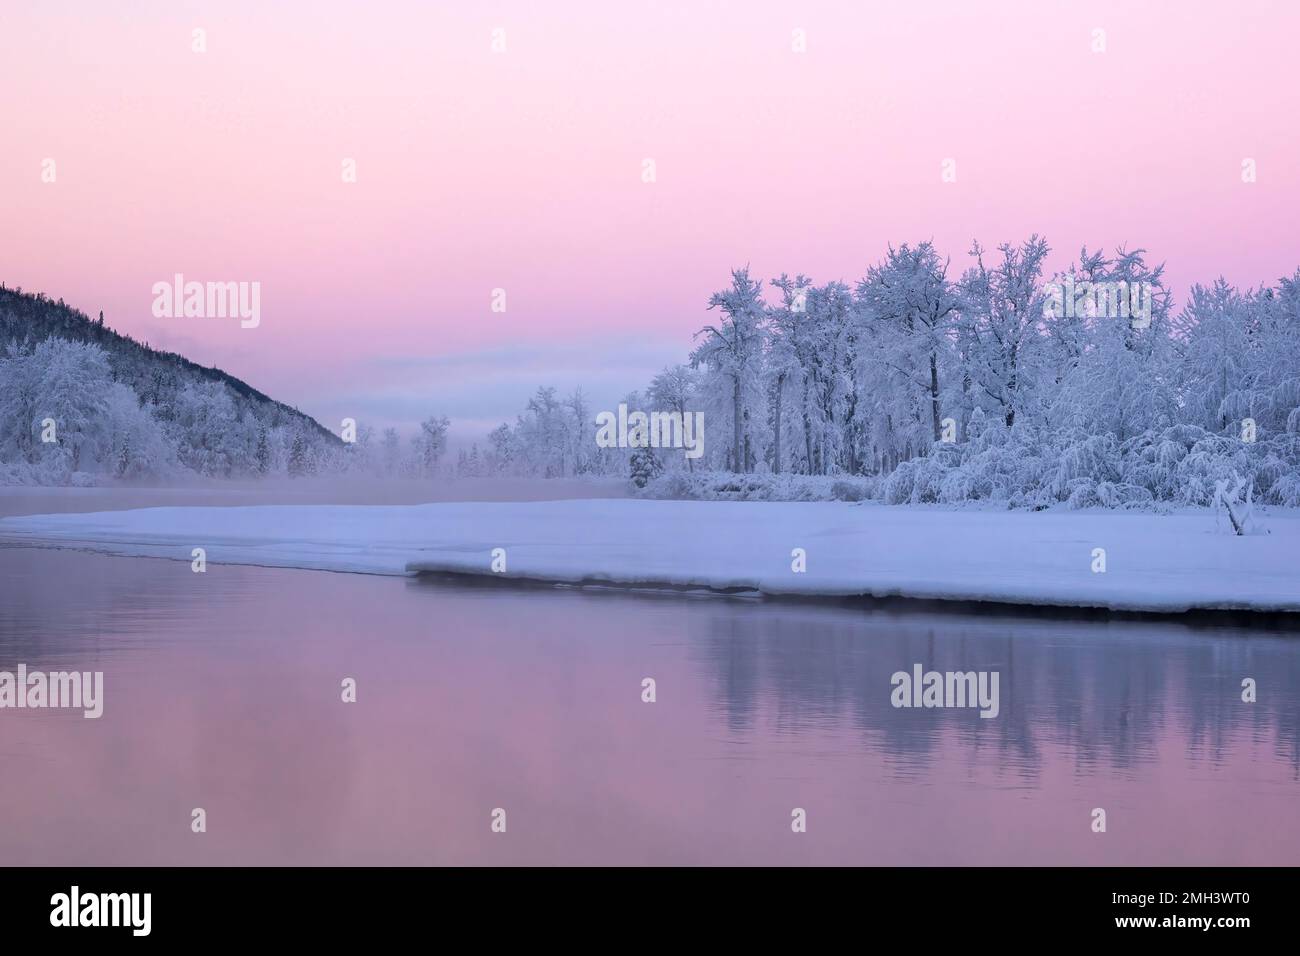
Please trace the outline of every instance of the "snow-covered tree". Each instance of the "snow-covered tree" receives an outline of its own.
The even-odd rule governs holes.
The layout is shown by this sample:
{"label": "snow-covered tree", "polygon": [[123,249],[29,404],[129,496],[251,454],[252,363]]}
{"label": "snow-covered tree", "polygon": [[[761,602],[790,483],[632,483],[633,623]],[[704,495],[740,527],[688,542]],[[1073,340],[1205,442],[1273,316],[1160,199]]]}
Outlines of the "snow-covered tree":
{"label": "snow-covered tree", "polygon": [[221,477],[230,477],[252,473],[256,467],[256,453],[260,426],[235,399],[229,388],[220,382],[202,382],[188,385],[176,394],[168,429],[169,436],[176,445],[181,462],[200,474]]}
{"label": "snow-covered tree", "polygon": [[984,250],[975,242],[970,254],[976,263],[963,275],[960,285],[961,309],[958,320],[971,342],[970,359],[976,384],[1010,428],[1015,423],[1017,414],[1026,410],[1032,396],[1032,384],[1042,371],[1043,337],[1040,331],[1044,310],[1044,294],[1041,282],[1043,262],[1049,251],[1046,240],[1034,235],[1018,246],[1006,242],[998,247],[1001,259],[990,268],[984,261]]}
{"label": "snow-covered tree", "polygon": [[[92,470],[111,445],[108,418],[108,389],[113,379],[105,351],[93,344],[50,338],[38,343],[28,352],[11,345],[0,363],[0,441],[14,458],[29,463],[44,462],[46,466],[71,472]],[[55,441],[42,440],[52,434]]]}
{"label": "snow-covered tree", "polygon": [[420,433],[413,438],[413,449],[416,466],[421,476],[430,477],[437,475],[438,463],[446,449],[447,437],[450,421],[446,416],[432,416],[420,423]]}
{"label": "snow-covered tree", "polygon": [[[793,278],[783,274],[770,283],[781,292],[781,304],[769,309],[767,321],[768,339],[765,366],[772,407],[771,419],[773,439],[772,443],[771,466],[774,473],[781,473],[788,460],[783,439],[788,443],[792,425],[799,420],[803,423],[802,435],[808,435],[806,398],[808,394],[807,370],[811,367],[812,339],[812,323],[807,314],[807,296],[812,280],[802,274]],[[796,421],[786,422],[793,412]]]}
{"label": "snow-covered tree", "polygon": [[310,462],[308,458],[307,446],[301,435],[295,435],[292,441],[288,455],[287,472],[290,477],[300,477],[311,473]]}
{"label": "snow-covered tree", "polygon": [[730,470],[743,472],[750,471],[754,460],[753,439],[756,421],[750,414],[752,407],[762,411],[762,370],[765,308],[761,296],[761,283],[750,279],[747,268],[733,271],[731,288],[713,294],[707,307],[721,311],[721,322],[704,326],[697,334],[705,339],[691,354],[692,368],[704,366],[707,371],[701,385],[701,390],[716,417],[724,413],[731,430]]}
{"label": "snow-covered tree", "polygon": [[141,405],[134,391],[123,383],[113,383],[107,390],[105,397],[108,441],[103,453],[98,471],[111,474],[115,477],[130,480],[174,476],[180,469],[175,448],[168,440],[163,428],[148,407]]}
{"label": "snow-covered tree", "polygon": [[[650,407],[645,411],[665,411],[680,414],[684,419],[695,412],[699,376],[697,371],[685,365],[678,364],[664,369],[652,379],[646,392]],[[685,457],[683,453],[664,454],[666,462],[685,462],[689,471],[694,471],[694,460]]]}
{"label": "snow-covered tree", "polygon": [[884,260],[870,269],[856,291],[868,334],[862,348],[863,361],[858,371],[883,376],[899,388],[919,391],[927,402],[933,441],[940,441],[942,417],[941,371],[946,374],[958,303],[957,296],[947,277],[948,265],[927,241],[914,247],[904,244],[896,249],[891,246]]}

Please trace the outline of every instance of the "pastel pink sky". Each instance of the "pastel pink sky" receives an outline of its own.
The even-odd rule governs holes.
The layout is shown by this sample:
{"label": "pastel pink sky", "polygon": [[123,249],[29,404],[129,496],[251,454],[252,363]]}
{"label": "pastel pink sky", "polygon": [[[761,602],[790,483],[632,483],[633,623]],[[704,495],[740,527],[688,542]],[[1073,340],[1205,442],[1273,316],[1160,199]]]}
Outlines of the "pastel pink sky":
{"label": "pastel pink sky", "polygon": [[[4,98],[0,180],[0,280],[63,299],[121,331],[225,369],[336,428],[342,416],[406,428],[432,412],[450,414],[465,437],[512,417],[538,384],[581,385],[604,408],[669,362],[684,360],[710,295],[738,264],[764,279],[785,270],[852,282],[893,243],[932,238],[960,272],[974,237],[988,246],[1042,232],[1061,266],[1083,246],[1140,246],[1165,263],[1179,302],[1192,281],[1273,282],[1300,264],[1300,84],[1295,61],[1300,5],[1290,2],[971,2],[389,3],[141,2],[128,5],[51,1],[6,5],[0,16],[0,85]],[[151,286],[179,271],[191,279],[260,281],[263,320],[256,330],[222,319],[154,319]],[[507,289],[507,313],[489,311],[495,287]],[[192,29],[206,29],[207,53],[191,52]],[[342,182],[343,158],[356,158],[358,182]],[[955,158],[957,182],[941,183],[940,163]],[[1258,182],[1241,182],[1245,157],[1257,161]],[[807,53],[791,52],[793,29],[806,30]],[[641,182],[643,158],[657,163],[657,183]],[[56,160],[57,182],[41,182],[43,159]],[[1107,52],[1091,52],[1094,28],[1105,29]],[[506,53],[490,51],[495,27],[505,29]]]}

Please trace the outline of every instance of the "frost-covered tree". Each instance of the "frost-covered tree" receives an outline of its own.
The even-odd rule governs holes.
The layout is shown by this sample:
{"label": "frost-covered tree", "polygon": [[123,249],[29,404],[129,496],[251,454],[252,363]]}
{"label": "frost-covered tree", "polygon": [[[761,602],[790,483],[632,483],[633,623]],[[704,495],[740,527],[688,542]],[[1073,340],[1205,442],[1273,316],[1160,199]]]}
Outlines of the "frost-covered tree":
{"label": "frost-covered tree", "polygon": [[1131,287],[1150,300],[1150,310],[1140,321],[1112,314],[1112,307],[1094,315],[1096,301],[1079,314],[1045,318],[1047,366],[1037,385],[1040,391],[1039,405],[1048,409],[1047,420],[1055,429],[1076,428],[1090,434],[1112,433],[1120,443],[1150,427],[1165,427],[1173,422],[1176,411],[1172,366],[1173,342],[1170,336],[1170,297],[1163,283],[1163,266],[1148,267],[1144,250],[1118,250],[1114,259],[1084,249],[1079,262],[1069,273],[1075,284],[1086,282],[1090,288],[1108,288],[1117,298]]}
{"label": "frost-covered tree", "polygon": [[804,330],[805,362],[800,400],[800,422],[803,440],[803,472],[813,474],[830,474],[854,470],[856,466],[856,448],[852,421],[856,413],[857,395],[854,388],[854,358],[860,330],[856,304],[847,285],[837,281],[808,289]]}
{"label": "frost-covered tree", "polygon": [[203,475],[226,477],[248,474],[255,470],[257,441],[260,427],[244,408],[237,404],[230,390],[220,382],[202,382],[188,385],[176,394],[171,419],[168,423],[168,434],[177,447],[180,459],[186,466]]}
{"label": "frost-covered tree", "polygon": [[270,443],[267,430],[264,426],[258,429],[258,440],[255,452],[255,462],[257,473],[264,475],[268,472],[271,466],[271,454]]}
{"label": "frost-covered tree", "polygon": [[1044,297],[1041,281],[1043,261],[1050,250],[1046,240],[1034,235],[1018,246],[1006,242],[998,247],[1001,260],[988,267],[981,245],[974,243],[970,255],[976,262],[963,276],[960,284],[961,308],[958,320],[971,342],[970,360],[976,384],[1010,427],[1015,423],[1017,414],[1028,409],[1034,380],[1042,372],[1043,338],[1041,331]]}
{"label": "frost-covered tree", "polygon": [[489,449],[488,456],[490,470],[499,473],[514,473],[518,463],[518,447],[516,439],[509,425],[504,423],[488,434]]}
{"label": "frost-covered tree", "polygon": [[115,383],[109,387],[105,396],[106,402],[108,441],[99,471],[127,480],[170,477],[179,472],[181,467],[174,446],[169,442],[163,429],[148,407],[142,406],[133,390],[122,383]]}
{"label": "frost-covered tree", "polygon": [[[30,463],[43,461],[47,467],[63,467],[69,472],[91,470],[110,444],[107,391],[113,378],[105,351],[94,344],[47,338],[26,353],[12,347],[0,369],[0,419],[21,459]],[[48,422],[53,422],[54,442],[42,441]]]}
{"label": "frost-covered tree", "polygon": [[430,477],[437,475],[438,463],[446,449],[447,437],[450,421],[446,416],[432,416],[420,423],[420,432],[413,439],[413,447],[415,464],[421,476]]}
{"label": "frost-covered tree", "polygon": [[743,472],[751,470],[753,456],[752,439],[755,422],[748,412],[755,406],[762,410],[762,370],[765,308],[761,296],[761,283],[750,279],[747,268],[733,271],[731,288],[713,294],[707,307],[721,311],[721,322],[704,326],[698,334],[705,339],[691,354],[692,368],[704,366],[707,371],[702,383],[702,391],[715,413],[727,413],[731,430],[730,470]]}
{"label": "frost-covered tree", "polygon": [[871,268],[856,290],[867,332],[859,371],[881,375],[899,388],[918,390],[929,404],[928,417],[933,441],[940,441],[942,415],[941,370],[946,373],[952,343],[958,298],[947,276],[948,265],[927,240],[914,247],[904,244],[896,249],[891,246],[884,260]]}
{"label": "frost-covered tree", "polygon": [[[772,407],[771,419],[773,439],[772,443],[771,466],[774,473],[781,473],[787,460],[783,437],[788,443],[792,425],[802,422],[801,434],[808,434],[808,371],[811,366],[814,332],[807,310],[807,299],[812,280],[804,275],[793,277],[783,274],[770,284],[781,292],[780,304],[769,309],[767,320],[768,339],[765,366]],[[786,422],[793,412],[794,421]]]}
{"label": "frost-covered tree", "polygon": [[287,466],[287,472],[290,477],[299,477],[310,473],[310,466],[307,456],[307,447],[301,435],[295,435],[289,450]]}
{"label": "frost-covered tree", "polygon": [[515,435],[521,450],[520,460],[528,464],[533,473],[545,477],[566,477],[571,421],[553,387],[541,387],[527,403],[524,414],[518,417],[515,428]]}
{"label": "frost-covered tree", "polygon": [[590,409],[582,389],[578,386],[562,403],[569,419],[565,427],[565,451],[562,469],[567,468],[572,475],[582,475],[592,470],[595,446],[592,430],[592,417]]}
{"label": "frost-covered tree", "polygon": [[[649,402],[649,411],[665,411],[680,414],[684,419],[695,412],[699,374],[688,366],[679,364],[665,368],[652,379],[646,392]],[[664,455],[668,462],[686,461],[688,471],[693,471],[694,460],[686,458],[682,454]]]}

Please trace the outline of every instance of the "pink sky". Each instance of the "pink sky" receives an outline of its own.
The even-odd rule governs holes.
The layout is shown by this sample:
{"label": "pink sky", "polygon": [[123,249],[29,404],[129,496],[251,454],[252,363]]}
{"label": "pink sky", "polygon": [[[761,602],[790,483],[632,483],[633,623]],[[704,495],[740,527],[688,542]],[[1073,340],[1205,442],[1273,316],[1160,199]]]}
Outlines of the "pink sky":
{"label": "pink sky", "polygon": [[[336,428],[342,416],[406,428],[431,413],[450,414],[464,438],[513,416],[537,384],[581,385],[605,408],[669,361],[684,360],[710,294],[745,262],[762,278],[786,271],[854,281],[893,242],[931,238],[962,269],[968,245],[1047,235],[1060,266],[1082,246],[1143,246],[1165,263],[1180,302],[1191,281],[1271,282],[1300,266],[1300,85],[1294,58],[1300,6],[1292,2],[1050,2],[408,3],[143,2],[126,5],[51,1],[6,5],[0,19],[4,143],[0,153],[0,281],[63,299],[122,331],[225,369]],[[151,286],[179,271],[191,279],[261,282],[262,325],[242,330],[237,320],[153,318]],[[492,289],[507,289],[507,313],[490,312]],[[342,182],[343,158],[356,158],[358,182]],[[939,164],[956,159],[957,182],[942,183]],[[192,52],[192,29],[206,29],[207,53]],[[1257,161],[1258,182],[1241,182],[1245,157]],[[791,52],[793,29],[806,30],[807,53]],[[642,159],[655,159],[657,182],[642,183]],[[1105,29],[1107,52],[1092,53],[1093,29]],[[41,182],[43,159],[56,160],[56,182]],[[495,27],[505,29],[506,53],[490,50]]]}

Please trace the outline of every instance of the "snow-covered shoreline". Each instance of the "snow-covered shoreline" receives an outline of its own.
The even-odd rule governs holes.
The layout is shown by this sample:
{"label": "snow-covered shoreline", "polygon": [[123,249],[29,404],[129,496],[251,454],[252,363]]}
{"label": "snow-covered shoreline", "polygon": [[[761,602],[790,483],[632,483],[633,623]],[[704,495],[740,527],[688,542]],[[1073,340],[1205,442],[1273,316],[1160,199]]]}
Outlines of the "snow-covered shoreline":
{"label": "snow-covered shoreline", "polygon": [[[447,572],[558,583],[600,582],[622,586],[755,590],[769,595],[898,597],[1172,613],[1202,609],[1300,612],[1300,512],[1273,511],[1268,534],[1239,537],[1217,531],[1209,511],[1160,516],[1125,512],[1011,512],[859,505],[837,502],[781,503],[609,500],[535,502],[454,502],[400,506],[319,506],[189,507],[13,517],[0,520],[0,542],[81,548],[105,553],[191,560],[193,548],[204,548],[209,570],[224,563],[394,575]],[[504,549],[504,571],[493,569],[493,549]],[[1105,549],[1105,572],[1095,572],[1097,548]],[[803,549],[807,571],[796,572],[797,549]]]}

